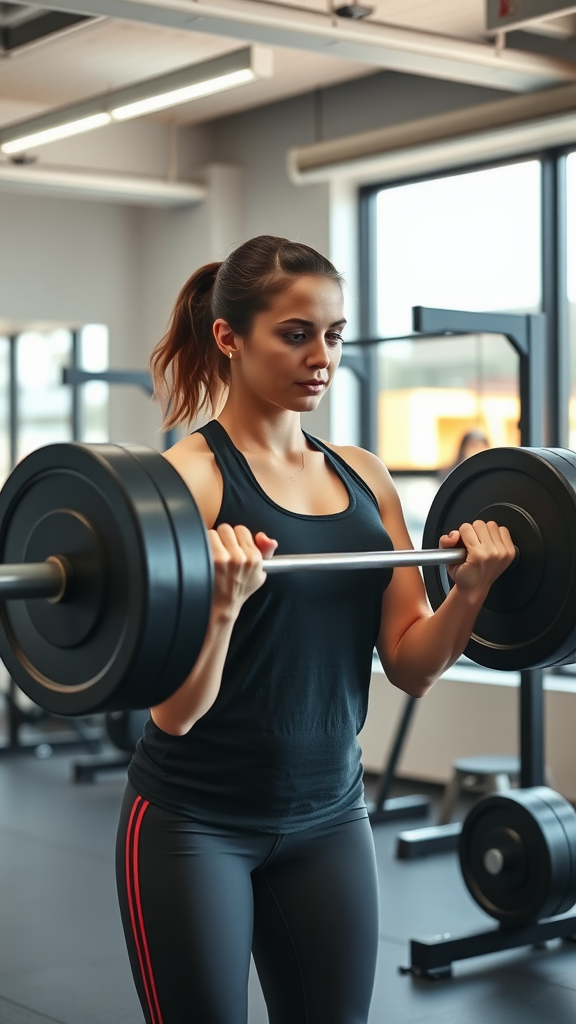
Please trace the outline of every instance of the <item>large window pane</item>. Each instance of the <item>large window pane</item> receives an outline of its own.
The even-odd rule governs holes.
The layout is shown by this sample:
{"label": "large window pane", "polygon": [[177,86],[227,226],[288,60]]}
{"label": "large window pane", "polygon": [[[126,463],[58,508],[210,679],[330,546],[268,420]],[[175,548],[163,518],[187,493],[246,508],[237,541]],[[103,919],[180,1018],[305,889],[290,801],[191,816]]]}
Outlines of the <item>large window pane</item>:
{"label": "large window pane", "polygon": [[[390,338],[412,333],[412,307],[418,305],[475,311],[538,312],[541,302],[540,162],[535,160],[382,189],[374,198],[376,285],[372,334]],[[488,446],[518,445],[519,395],[518,358],[506,339],[491,334],[453,338],[389,341],[378,346],[378,453],[395,476],[412,538],[417,546],[430,501],[446,472],[455,464],[462,439],[470,430],[485,436]]]}
{"label": "large window pane", "polygon": [[72,334],[67,328],[45,332],[28,331],[19,335],[17,341],[17,397],[18,431],[17,461],[38,447],[57,441],[68,441],[72,439],[71,413],[72,403],[71,387],[62,383],[63,368],[72,363]]}
{"label": "large window pane", "polygon": [[[109,438],[109,385],[101,381],[91,381],[79,387],[80,405],[80,434],[82,441],[89,443],[107,442]],[[88,324],[83,327],[79,333],[78,365],[80,369],[92,372],[106,371],[109,365],[109,337],[108,328],[102,324]]]}
{"label": "large window pane", "polygon": [[376,333],[381,336],[410,333],[411,328],[411,306],[418,305],[470,310],[538,311],[541,299],[540,272],[540,162],[529,161],[521,163],[384,189],[378,193],[376,201]]}

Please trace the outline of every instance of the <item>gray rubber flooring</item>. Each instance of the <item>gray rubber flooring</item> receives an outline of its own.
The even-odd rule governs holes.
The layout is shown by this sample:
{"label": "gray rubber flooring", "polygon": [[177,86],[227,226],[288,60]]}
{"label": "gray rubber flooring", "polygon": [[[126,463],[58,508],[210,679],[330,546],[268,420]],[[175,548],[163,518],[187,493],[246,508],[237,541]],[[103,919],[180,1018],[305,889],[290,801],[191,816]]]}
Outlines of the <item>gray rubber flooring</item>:
{"label": "gray rubber flooring", "polygon": [[[113,851],[116,822],[123,786],[121,774],[84,786],[70,784],[73,756],[60,753],[45,761],[29,756],[0,759],[0,1024],[143,1024],[132,985],[115,898]],[[576,1016],[576,946],[553,943],[543,950],[519,950],[457,964],[453,979],[430,983],[399,975],[397,968],[408,961],[408,939],[443,932],[465,932],[490,923],[469,897],[460,879],[455,855],[439,855],[421,862],[399,862],[393,859],[394,840],[401,823],[377,826],[375,832],[381,883],[381,935],[379,964],[370,1024],[538,1024],[573,1024]],[[266,1024],[267,1016],[256,978],[251,977],[250,1024]]]}

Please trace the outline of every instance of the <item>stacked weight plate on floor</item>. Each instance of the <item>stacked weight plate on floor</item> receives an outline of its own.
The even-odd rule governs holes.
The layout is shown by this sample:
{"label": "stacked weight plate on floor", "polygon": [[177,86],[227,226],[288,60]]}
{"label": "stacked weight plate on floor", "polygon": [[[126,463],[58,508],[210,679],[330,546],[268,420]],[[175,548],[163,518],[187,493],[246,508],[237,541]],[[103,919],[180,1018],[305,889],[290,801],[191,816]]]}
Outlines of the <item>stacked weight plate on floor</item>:
{"label": "stacked weight plate on floor", "polygon": [[[113,445],[64,445],[51,445],[33,452],[15,468],[0,494],[0,563],[39,562],[52,555],[65,556],[72,570],[65,597],[58,602],[36,599],[7,601],[0,604],[0,656],[17,684],[34,700],[48,710],[67,715],[129,707],[144,708],[169,696],[180,684],[196,660],[203,641],[210,608],[212,570],[205,532],[197,508],[180,476],[153,450],[141,461],[139,451]],[[152,463],[163,483],[161,496],[153,478]]]}
{"label": "stacked weight plate on floor", "polygon": [[[481,452],[455,469],[441,486],[432,504],[424,531],[423,544],[425,548],[438,546],[440,537],[466,522],[495,520],[500,526],[507,526],[519,551],[519,559],[493,585],[475,624],[472,637],[464,653],[476,662],[491,668],[509,670],[558,665],[576,660],[576,462],[573,453],[559,449],[500,448]],[[445,566],[425,566],[423,571],[429,598],[435,610],[445,599],[452,584]]]}
{"label": "stacked weight plate on floor", "polygon": [[532,921],[564,913],[576,903],[576,810],[562,797],[545,786],[486,796],[476,803],[465,820],[460,838],[459,853],[463,878],[471,894],[482,909],[505,925],[518,928]]}

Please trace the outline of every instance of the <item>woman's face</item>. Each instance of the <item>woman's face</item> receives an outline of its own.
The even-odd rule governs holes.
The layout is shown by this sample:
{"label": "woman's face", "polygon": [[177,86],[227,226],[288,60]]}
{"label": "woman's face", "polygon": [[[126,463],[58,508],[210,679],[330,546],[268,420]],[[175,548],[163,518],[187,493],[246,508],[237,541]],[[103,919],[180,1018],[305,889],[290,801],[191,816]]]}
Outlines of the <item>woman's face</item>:
{"label": "woman's face", "polygon": [[249,336],[244,339],[234,335],[233,376],[259,398],[280,408],[302,412],[314,410],[331,381],[339,363],[341,354],[341,333],[346,321],[343,315],[343,295],[340,285],[335,280],[311,275],[294,278],[287,288],[275,296],[269,309],[256,315]]}

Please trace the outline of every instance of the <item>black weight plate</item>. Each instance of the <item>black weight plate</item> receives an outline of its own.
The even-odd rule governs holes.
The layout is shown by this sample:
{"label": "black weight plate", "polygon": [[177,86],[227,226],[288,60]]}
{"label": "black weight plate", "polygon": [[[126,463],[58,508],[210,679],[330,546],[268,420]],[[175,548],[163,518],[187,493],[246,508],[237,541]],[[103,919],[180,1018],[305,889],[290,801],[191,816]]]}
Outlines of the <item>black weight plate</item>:
{"label": "black weight plate", "polygon": [[[569,469],[551,449],[501,448],[479,452],[455,469],[441,486],[432,504],[424,531],[423,546],[436,548],[441,535],[479,518],[491,519],[508,528],[520,552],[519,561],[496,580],[476,621],[471,639],[465,652],[473,661],[491,668],[509,670],[550,666],[572,657],[576,647],[576,490],[568,477]],[[440,606],[452,586],[445,567],[426,566],[423,571],[429,598],[434,609]]]}
{"label": "black weight plate", "polygon": [[[47,628],[37,628],[37,609],[44,599],[7,601],[0,607],[0,654],[14,680],[34,701],[55,714],[74,715],[126,707],[146,707],[155,701],[155,684],[171,647],[179,605],[179,581],[178,560],[171,523],[147,474],[128,452],[115,445],[61,445],[46,446],[32,453],[15,468],[0,494],[0,562],[19,562],[50,555],[66,554],[74,570],[70,629],[74,634],[74,604],[84,599],[90,608],[94,592],[104,588],[91,629],[69,646],[61,645],[63,622],[53,641]],[[83,518],[96,538],[101,551],[99,567],[92,558],[87,559],[84,541],[76,550],[74,541],[62,552],[61,514]],[[58,550],[49,550],[53,541]],[[60,610],[65,614],[65,600]]]}
{"label": "black weight plate", "polygon": [[[570,450],[566,449],[547,449],[548,457],[551,463],[556,466],[576,493],[576,454]],[[554,662],[554,665],[570,664],[576,662],[576,649],[567,653],[563,651],[558,660]]]}
{"label": "black weight plate", "polygon": [[[576,830],[576,813],[562,797],[545,787],[488,795],[476,803],[464,822],[459,845],[460,864],[464,880],[471,894],[481,908],[505,925],[518,927],[536,919],[548,917],[568,909],[574,901],[574,852],[572,844]],[[502,854],[504,866],[500,872],[493,874],[488,870],[485,859],[486,852],[495,848]]]}
{"label": "black weight plate", "polygon": [[[565,873],[565,886],[558,885],[558,897],[555,903],[555,907],[548,913],[555,914],[560,914],[572,908],[576,902],[576,812],[572,804],[550,788],[544,787],[538,787],[538,796],[551,807],[555,814],[561,827],[565,832],[570,864]],[[561,882],[561,873],[558,873],[558,882]]]}
{"label": "black weight plate", "polygon": [[206,529],[195,501],[182,478],[170,463],[155,450],[135,445],[126,445],[126,449],[146,471],[156,488],[160,499],[164,504],[172,526],[179,563],[180,589],[180,602],[173,639],[166,663],[157,681],[158,701],[171,694],[188,675],[198,656],[204,641],[212,604],[213,576],[212,558]]}

